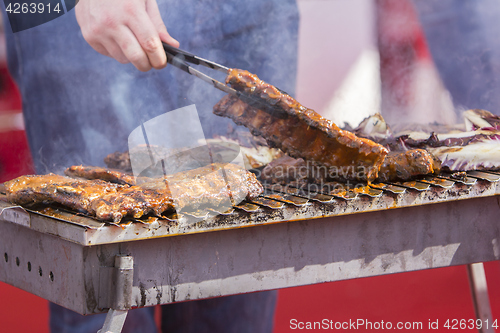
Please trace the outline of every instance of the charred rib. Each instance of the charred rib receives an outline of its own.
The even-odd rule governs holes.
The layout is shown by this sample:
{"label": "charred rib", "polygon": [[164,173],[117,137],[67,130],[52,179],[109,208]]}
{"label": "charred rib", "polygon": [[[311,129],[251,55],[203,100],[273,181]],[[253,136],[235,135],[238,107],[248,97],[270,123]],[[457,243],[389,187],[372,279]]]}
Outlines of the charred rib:
{"label": "charred rib", "polygon": [[[304,183],[315,183],[320,184],[341,179],[351,179],[354,177],[347,175],[342,175],[329,172],[326,168],[307,162],[302,159],[296,159],[286,156],[284,156],[269,163],[262,171],[261,177],[263,181],[278,184],[289,184],[293,182]],[[377,180],[382,182],[402,180],[409,180],[417,176],[432,174],[440,172],[440,161],[428,152],[421,149],[416,149],[412,150],[399,152],[391,152],[386,156],[383,164],[379,171]]]}
{"label": "charred rib", "polygon": [[341,170],[351,168],[364,168],[365,173],[358,173],[361,179],[370,181],[376,178],[385,156],[388,152],[386,148],[368,139],[359,138],[350,132],[342,130],[332,122],[322,117],[314,111],[303,106],[290,96],[282,93],[275,87],[262,81],[256,76],[246,71],[231,69],[226,81],[235,89],[261,98],[283,110],[287,116],[283,118],[277,118],[261,110],[255,108],[232,96],[225,96],[214,108],[214,113],[220,116],[229,117],[237,124],[246,126],[255,135],[264,137],[270,146],[279,148],[292,157],[301,158],[312,161],[330,168],[337,168]]}
{"label": "charred rib", "polygon": [[387,181],[404,180],[410,180],[416,176],[437,173],[440,171],[441,162],[424,149],[414,149],[412,150],[397,152],[390,152],[386,157],[382,166],[379,171],[378,180],[383,182]]}
{"label": "charred rib", "polygon": [[[100,220],[117,222],[127,215],[136,218],[149,214],[159,215],[169,210],[181,211],[187,209],[195,210],[205,206],[216,207],[229,200],[236,202],[257,197],[263,190],[262,186],[257,180],[253,174],[233,164],[213,164],[206,167],[179,173],[162,178],[154,179],[139,185],[116,184],[107,181],[94,179],[90,180],[71,178],[52,174],[37,176],[23,176],[5,183],[5,188],[8,200],[14,203],[22,205],[33,203],[58,203],[74,210],[96,217]],[[95,177],[95,172],[89,172],[89,177]],[[86,176],[81,172],[79,176]]]}
{"label": "charred rib", "polygon": [[65,175],[72,177],[78,177],[88,179],[99,179],[107,181],[114,183],[121,184],[136,185],[136,180],[134,176],[121,171],[99,167],[91,166],[72,166],[65,170]]}

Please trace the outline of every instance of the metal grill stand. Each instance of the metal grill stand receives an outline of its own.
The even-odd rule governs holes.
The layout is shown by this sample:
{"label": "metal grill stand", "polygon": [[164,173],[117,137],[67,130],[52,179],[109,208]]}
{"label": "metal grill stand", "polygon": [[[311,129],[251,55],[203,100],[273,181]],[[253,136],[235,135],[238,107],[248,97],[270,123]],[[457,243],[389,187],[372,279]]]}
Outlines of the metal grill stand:
{"label": "metal grill stand", "polygon": [[103,327],[98,333],[118,333],[122,330],[128,311],[131,307],[132,301],[133,277],[133,257],[129,256],[116,256],[115,259],[114,275],[111,282],[114,292],[113,299],[114,299],[112,308],[108,312]]}
{"label": "metal grill stand", "polygon": [[498,182],[480,180],[474,185],[456,184],[449,188],[434,187],[427,191],[408,190],[403,194],[387,193],[380,197],[360,196],[352,200],[333,199],[326,202],[312,201],[300,206],[287,205],[279,210],[262,206],[254,213],[236,212],[231,216],[220,216],[188,225],[166,221],[159,223],[133,223],[121,226],[110,225],[76,215],[67,221],[27,211],[0,200],[0,280],[84,315],[109,311],[104,331],[119,332],[129,307],[141,307],[214,297],[416,270],[474,263],[500,259],[500,202]]}

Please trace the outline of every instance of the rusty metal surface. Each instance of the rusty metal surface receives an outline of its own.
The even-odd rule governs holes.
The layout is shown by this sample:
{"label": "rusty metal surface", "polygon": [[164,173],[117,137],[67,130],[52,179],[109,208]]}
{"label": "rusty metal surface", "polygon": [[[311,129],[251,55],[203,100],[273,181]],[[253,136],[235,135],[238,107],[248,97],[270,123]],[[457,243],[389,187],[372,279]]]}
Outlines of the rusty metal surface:
{"label": "rusty metal surface", "polygon": [[426,180],[388,184],[377,184],[348,191],[332,193],[320,192],[309,192],[304,189],[276,186],[266,187],[266,193],[251,202],[243,202],[223,214],[214,211],[209,214],[188,213],[172,218],[161,218],[151,217],[145,220],[134,220],[119,224],[104,223],[88,217],[73,214],[59,209],[47,208],[37,212],[25,211],[21,208],[0,200],[0,219],[23,225],[37,231],[54,235],[84,245],[94,245],[197,233],[303,220],[315,219],[331,216],[338,216],[391,209],[408,207],[497,195],[500,191],[499,182],[495,180],[500,178],[499,174],[482,172],[471,172],[469,176],[461,181],[455,181],[447,177],[433,178],[427,176]]}

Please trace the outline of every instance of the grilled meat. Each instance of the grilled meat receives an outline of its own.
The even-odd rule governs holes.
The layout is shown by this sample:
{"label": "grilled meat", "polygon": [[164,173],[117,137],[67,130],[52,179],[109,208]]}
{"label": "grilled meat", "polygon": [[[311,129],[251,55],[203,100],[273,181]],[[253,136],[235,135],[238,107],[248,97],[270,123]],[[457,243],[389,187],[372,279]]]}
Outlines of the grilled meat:
{"label": "grilled meat", "polygon": [[[45,203],[58,203],[75,210],[96,217],[101,220],[119,222],[124,216],[131,216],[137,218],[147,214],[159,215],[169,210],[181,211],[187,209],[194,210],[206,207],[216,208],[229,202],[235,204],[246,198],[251,199],[257,197],[263,190],[262,186],[257,180],[253,174],[233,164],[213,164],[205,167],[179,173],[162,178],[152,179],[140,185],[117,184],[98,179],[86,180],[75,179],[52,174],[37,176],[23,176],[5,183],[5,188],[8,200],[16,204]],[[83,176],[95,177],[96,173],[89,168],[85,174],[81,168],[78,175]]]}
{"label": "grilled meat", "polygon": [[117,151],[117,152],[107,155],[104,159],[104,161],[107,167],[111,169],[115,169],[130,172],[132,171],[132,168],[130,160],[130,156],[128,151],[122,153]]}
{"label": "grilled meat", "polygon": [[302,158],[296,159],[286,155],[274,160],[267,165],[262,171],[261,175],[261,179],[266,182],[273,184],[287,184],[294,181],[304,181],[308,180],[311,172],[311,168],[307,164]]}
{"label": "grilled meat", "polygon": [[202,167],[214,163],[231,163],[238,155],[241,149],[238,145],[233,143],[214,140],[209,140],[207,144],[187,149],[171,148],[155,145],[141,145],[134,147],[129,151],[122,153],[116,152],[105,157],[105,163],[109,168],[121,170],[128,173],[140,173],[140,176],[147,177],[159,177],[165,174],[170,174]]}
{"label": "grilled meat", "polygon": [[[204,206],[216,207],[230,200],[232,204],[236,204],[245,199],[251,199],[255,198],[262,193],[263,187],[257,179],[254,174],[234,164],[212,164],[205,167],[177,173],[173,175],[164,178],[167,183],[175,202],[176,207],[193,207],[197,209]],[[154,180],[141,184],[140,187],[145,190],[156,190],[163,187],[163,182]]]}
{"label": "grilled meat", "polygon": [[383,182],[387,181],[404,180],[408,180],[416,176],[437,173],[440,171],[441,162],[424,149],[414,149],[413,150],[394,152],[390,152],[386,157],[382,166],[379,171],[378,180]]}
{"label": "grilled meat", "polygon": [[312,183],[321,184],[334,180],[340,180],[355,177],[342,177],[338,174],[330,173],[331,170],[323,166],[319,166],[309,161],[305,161],[301,158],[297,159],[285,155],[274,160],[263,169],[260,176],[263,181],[273,184],[289,184],[293,182],[300,184]]}
{"label": "grilled meat", "polygon": [[[284,156],[271,162],[262,170],[261,177],[262,181],[279,184],[288,184],[292,182],[324,184],[333,180],[346,179],[352,179],[354,175],[343,175],[332,173],[328,169],[300,159],[295,159],[288,156]],[[440,171],[440,161],[428,152],[422,149],[415,149],[413,150],[398,152],[391,152],[386,156],[383,164],[378,173],[378,177],[376,180],[384,182],[389,181],[408,180],[416,176],[437,173]]]}
{"label": "grilled meat", "polygon": [[133,170],[131,158],[134,160],[134,167],[140,170],[142,170],[155,167],[162,159],[169,162],[172,162],[173,156],[179,151],[175,151],[172,149],[168,149],[164,147],[155,145],[141,145],[133,147],[130,151],[120,152],[116,152],[108,155],[103,159],[108,168],[131,173]]}
{"label": "grilled meat", "polygon": [[135,217],[139,217],[144,213],[149,213],[144,206],[145,202],[140,193],[129,186],[110,183],[102,180],[78,180],[67,177],[51,174],[47,175],[34,176],[22,176],[11,181],[5,183],[6,191],[8,200],[14,203],[23,205],[33,203],[50,203],[55,202],[72,209],[96,217],[101,220],[120,220],[122,216],[131,215]]}
{"label": "grilled meat", "polygon": [[334,168],[343,173],[347,170],[356,169],[356,176],[362,179],[370,181],[376,178],[385,156],[388,152],[386,148],[368,139],[359,138],[352,133],[340,129],[332,122],[322,117],[314,111],[303,106],[290,96],[281,92],[276,88],[262,81],[256,76],[246,71],[232,69],[228,75],[226,82],[236,89],[263,99],[283,110],[287,117],[278,118],[247,104],[234,96],[226,96],[215,105],[214,110],[215,115],[229,117],[237,124],[246,126],[255,135],[264,137],[270,146],[279,148],[292,157],[313,161],[318,164],[330,168]]}
{"label": "grilled meat", "polygon": [[65,170],[65,175],[72,177],[78,177],[88,179],[99,179],[107,181],[114,183],[121,184],[136,185],[136,180],[134,176],[117,170],[108,169],[100,167],[88,166],[81,166],[72,166]]}

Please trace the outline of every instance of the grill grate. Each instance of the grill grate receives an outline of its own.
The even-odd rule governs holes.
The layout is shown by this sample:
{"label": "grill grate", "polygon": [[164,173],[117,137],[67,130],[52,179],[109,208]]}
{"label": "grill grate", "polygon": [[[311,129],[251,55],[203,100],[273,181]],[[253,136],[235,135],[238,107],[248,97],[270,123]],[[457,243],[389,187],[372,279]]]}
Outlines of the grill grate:
{"label": "grill grate", "polygon": [[[180,235],[299,220],[307,220],[331,216],[338,216],[396,208],[402,208],[443,202],[476,198],[500,194],[500,172],[474,171],[459,179],[453,179],[451,175],[446,173],[409,182],[381,183],[340,191],[316,187],[316,191],[311,190],[312,186],[295,187],[272,184],[264,184],[265,192],[258,198],[240,203],[227,211],[221,212],[210,210],[206,212],[185,212],[175,216],[151,217],[140,219],[126,219],[119,224],[103,222],[55,206],[33,207],[17,207],[5,202],[5,195],[0,195],[0,219],[24,225],[43,232],[48,232],[87,245]],[[16,214],[7,213],[14,210]]]}

